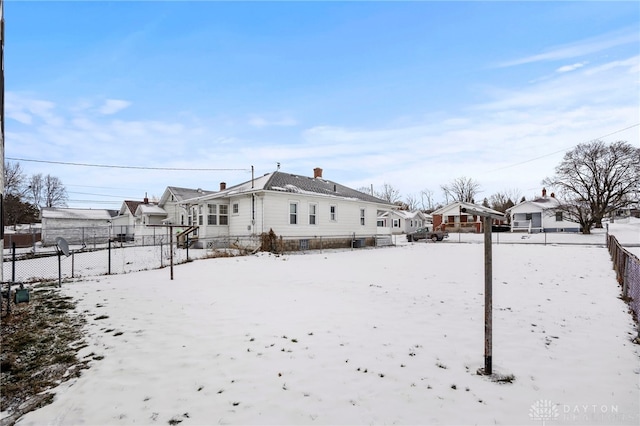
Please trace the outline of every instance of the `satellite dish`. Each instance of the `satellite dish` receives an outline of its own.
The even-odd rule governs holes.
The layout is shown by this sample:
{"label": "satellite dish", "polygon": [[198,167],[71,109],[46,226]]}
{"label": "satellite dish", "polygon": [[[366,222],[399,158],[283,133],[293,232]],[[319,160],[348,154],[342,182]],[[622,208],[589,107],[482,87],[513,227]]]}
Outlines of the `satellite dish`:
{"label": "satellite dish", "polygon": [[61,252],[66,256],[70,256],[70,252],[68,243],[65,239],[61,237],[57,237],[56,239],[56,243],[59,250]]}

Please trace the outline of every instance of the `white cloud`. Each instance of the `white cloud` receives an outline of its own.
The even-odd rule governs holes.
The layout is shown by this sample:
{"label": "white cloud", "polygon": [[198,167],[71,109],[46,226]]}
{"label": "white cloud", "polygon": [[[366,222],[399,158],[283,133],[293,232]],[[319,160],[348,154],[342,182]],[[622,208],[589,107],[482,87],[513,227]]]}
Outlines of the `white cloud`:
{"label": "white cloud", "polygon": [[5,112],[6,116],[23,124],[32,125],[36,124],[38,119],[50,126],[60,126],[64,123],[64,119],[53,112],[57,104],[52,102],[33,98],[26,95],[7,91],[5,101]]}
{"label": "white cloud", "polygon": [[537,62],[559,60],[574,58],[599,52],[614,47],[626,44],[634,43],[638,43],[638,39],[637,28],[629,28],[618,31],[587,39],[555,47],[546,52],[532,55],[509,61],[503,62],[499,67],[508,67]]}
{"label": "white cloud", "polygon": [[294,126],[297,125],[297,121],[291,117],[286,115],[279,118],[271,119],[258,115],[254,115],[249,118],[248,124],[254,127],[283,126],[282,127]]}
{"label": "white cloud", "polygon": [[560,67],[555,71],[561,73],[573,71],[582,67],[586,65],[589,62],[579,62],[581,63],[577,63]]}
{"label": "white cloud", "polygon": [[99,113],[106,115],[111,115],[116,113],[128,107],[132,103],[124,100],[111,99],[107,99],[104,103],[99,109]]}

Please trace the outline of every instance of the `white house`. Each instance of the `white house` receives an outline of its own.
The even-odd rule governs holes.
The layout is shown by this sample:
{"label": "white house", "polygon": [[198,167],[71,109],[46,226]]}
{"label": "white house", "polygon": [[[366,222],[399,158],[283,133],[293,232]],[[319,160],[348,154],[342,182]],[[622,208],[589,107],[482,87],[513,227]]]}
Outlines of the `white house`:
{"label": "white house", "polygon": [[105,243],[109,240],[111,231],[112,219],[110,211],[105,209],[56,208],[52,207],[46,207],[41,209],[42,235],[42,244],[45,246],[56,245],[56,237],[62,237],[70,244],[101,244]]}
{"label": "white house", "polygon": [[[215,193],[211,191],[200,189],[193,189],[170,186],[168,185],[158,203],[159,207],[163,208],[166,213],[165,223],[170,224],[187,226],[192,224],[188,223],[190,216],[189,212],[182,203],[182,202],[188,199],[191,199]],[[223,190],[226,186],[225,183],[220,183],[221,187]]]}
{"label": "white house", "polygon": [[511,227],[511,231],[525,231],[530,233],[547,232],[580,232],[580,227],[578,223],[566,219],[566,213],[558,209],[561,205],[560,201],[552,194],[548,197],[546,189],[543,189],[541,196],[529,201],[524,201],[508,209],[507,213],[510,217]]}
{"label": "white house", "polygon": [[134,214],[135,220],[135,225],[134,238],[136,243],[144,245],[151,244],[156,244],[160,242],[169,242],[167,229],[162,228],[167,217],[167,212],[162,208],[155,204],[149,203],[142,203],[137,206]]}
{"label": "white house", "polygon": [[303,176],[276,171],[228,188],[224,184],[220,191],[185,201],[181,204],[190,211],[191,223],[199,227],[194,235],[202,246],[210,244],[205,241],[224,237],[256,242],[256,237],[273,231],[277,237],[281,237],[287,249],[293,249],[350,245],[371,245],[377,233],[377,218],[382,212],[394,210],[394,205],[378,198],[323,178],[321,168],[315,168],[313,177]]}
{"label": "white house", "polygon": [[[120,241],[132,241],[134,238],[136,221],[135,223],[135,214],[137,207],[146,201],[141,201],[125,200],[122,204],[117,216],[114,217],[112,221],[112,233],[113,237]],[[147,203],[148,201],[145,196]]]}
{"label": "white house", "polygon": [[415,231],[417,229],[431,223],[432,219],[431,215],[425,213],[421,211],[391,210],[393,211],[386,211],[378,216],[378,233],[383,234],[385,233],[394,235],[410,233]]}
{"label": "white house", "polygon": [[[438,209],[432,212],[433,224],[434,229],[438,229],[451,232],[483,232],[482,221],[482,217],[472,214],[462,213],[460,208],[466,208],[496,215],[504,215],[500,212],[480,205],[458,201],[456,201]],[[497,224],[503,221],[493,219],[492,223]]]}

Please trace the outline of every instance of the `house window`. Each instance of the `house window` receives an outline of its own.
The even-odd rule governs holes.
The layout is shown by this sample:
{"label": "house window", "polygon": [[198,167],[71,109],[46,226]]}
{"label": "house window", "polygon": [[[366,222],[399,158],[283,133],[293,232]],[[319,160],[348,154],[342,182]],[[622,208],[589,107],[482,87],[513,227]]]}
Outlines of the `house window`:
{"label": "house window", "polygon": [[208,207],[209,212],[208,217],[208,225],[217,225],[217,205],[215,204],[209,204]]}
{"label": "house window", "polygon": [[183,225],[184,225],[184,215],[181,215],[180,218],[180,224]]}
{"label": "house window", "polygon": [[366,209],[362,208],[360,210],[360,223],[363,227],[365,224],[365,210]]}
{"label": "house window", "polygon": [[330,208],[330,220],[332,221],[336,221],[337,219],[337,206],[333,205],[331,205]]}
{"label": "house window", "polygon": [[229,208],[228,210],[229,205],[219,205],[219,224],[222,225],[228,225],[228,214]]}
{"label": "house window", "polygon": [[525,220],[530,221],[532,220],[532,213],[526,213],[525,216]]}
{"label": "house window", "polygon": [[238,203],[234,203],[232,206],[232,212],[235,216],[236,215],[239,213],[239,205]]}
{"label": "house window", "polygon": [[289,216],[289,223],[292,224],[297,224],[297,220],[298,208],[297,210],[298,204],[296,203],[290,203]]}
{"label": "house window", "polygon": [[377,222],[377,226],[380,227],[384,227],[385,225],[385,220],[383,219],[378,219]]}
{"label": "house window", "polygon": [[556,212],[555,215],[555,220],[558,221],[563,221],[563,212]]}
{"label": "house window", "polygon": [[203,225],[203,207],[204,206],[200,205],[198,207],[198,223],[199,225]]}
{"label": "house window", "polygon": [[310,204],[309,207],[309,224],[311,225],[315,225],[316,223],[316,217],[317,205],[315,204]]}
{"label": "house window", "polygon": [[399,228],[400,226],[400,220],[398,219],[393,219],[393,227],[395,228]]}

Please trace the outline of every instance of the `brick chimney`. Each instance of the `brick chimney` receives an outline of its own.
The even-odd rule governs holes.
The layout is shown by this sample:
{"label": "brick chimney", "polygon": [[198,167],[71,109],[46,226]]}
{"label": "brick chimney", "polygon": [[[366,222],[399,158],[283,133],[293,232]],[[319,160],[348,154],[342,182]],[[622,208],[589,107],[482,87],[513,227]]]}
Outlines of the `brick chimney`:
{"label": "brick chimney", "polygon": [[546,188],[543,188],[542,191],[542,197],[546,197]]}
{"label": "brick chimney", "polygon": [[149,204],[149,200],[147,196],[147,193],[145,193],[145,198],[144,196],[143,203],[145,204]]}
{"label": "brick chimney", "polygon": [[220,182],[220,191],[222,191],[226,189],[226,182]]}
{"label": "brick chimney", "polygon": [[323,169],[318,167],[313,169],[314,173],[314,178],[322,178],[322,175]]}

